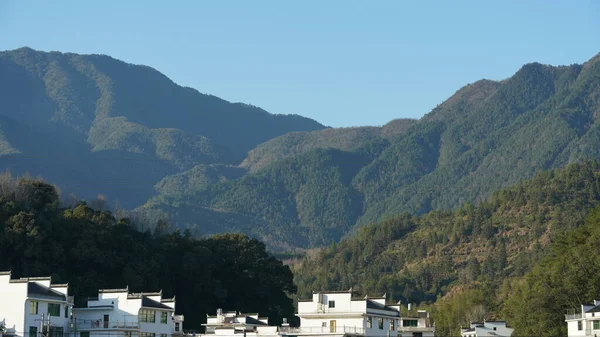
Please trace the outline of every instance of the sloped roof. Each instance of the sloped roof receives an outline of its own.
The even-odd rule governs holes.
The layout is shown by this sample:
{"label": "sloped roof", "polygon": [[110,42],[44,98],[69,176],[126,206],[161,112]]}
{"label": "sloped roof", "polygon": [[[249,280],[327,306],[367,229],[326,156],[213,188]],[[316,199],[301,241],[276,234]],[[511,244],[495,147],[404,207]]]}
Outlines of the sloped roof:
{"label": "sloped roof", "polygon": [[595,306],[595,307],[585,312],[587,313],[600,312],[600,306]]}
{"label": "sloped roof", "polygon": [[33,297],[58,300],[62,301],[66,301],[66,297],[65,295],[50,288],[35,282],[28,282],[27,289],[27,295]]}
{"label": "sloped roof", "polygon": [[367,303],[367,308],[372,309],[382,310],[389,311],[394,313],[398,313],[398,310],[396,310],[380,303],[378,302],[367,299],[366,301]]}
{"label": "sloped roof", "polygon": [[157,301],[156,301],[145,296],[143,296],[142,299],[142,307],[154,308],[161,309],[172,310],[174,309],[170,307]]}

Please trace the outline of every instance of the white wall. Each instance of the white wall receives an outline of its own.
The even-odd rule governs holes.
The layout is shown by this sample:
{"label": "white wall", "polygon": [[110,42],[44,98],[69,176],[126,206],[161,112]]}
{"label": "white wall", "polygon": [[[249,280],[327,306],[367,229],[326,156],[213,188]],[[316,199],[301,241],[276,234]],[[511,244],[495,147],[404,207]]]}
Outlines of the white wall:
{"label": "white wall", "polygon": [[24,319],[25,315],[25,303],[27,296],[27,282],[10,283],[10,274],[0,274],[0,304],[0,317],[5,319],[6,329],[15,329],[15,330],[19,336],[23,336],[23,334],[25,323]]}
{"label": "white wall", "polygon": [[[48,308],[48,303],[55,303],[60,305],[60,317],[51,317],[51,323],[56,326],[63,327],[63,333],[68,333],[68,318],[64,318],[64,309],[67,304],[66,301],[51,301],[43,299],[28,299],[27,294],[28,282],[23,280],[10,282],[11,276],[9,273],[0,273],[0,315],[5,321],[7,329],[14,329],[18,336],[28,336],[30,326],[36,326],[40,332],[42,313],[47,318]],[[30,314],[30,301],[38,301],[38,314]],[[45,286],[50,286],[50,282],[49,278],[35,278],[35,282]],[[66,287],[59,287],[53,290],[66,294]]]}

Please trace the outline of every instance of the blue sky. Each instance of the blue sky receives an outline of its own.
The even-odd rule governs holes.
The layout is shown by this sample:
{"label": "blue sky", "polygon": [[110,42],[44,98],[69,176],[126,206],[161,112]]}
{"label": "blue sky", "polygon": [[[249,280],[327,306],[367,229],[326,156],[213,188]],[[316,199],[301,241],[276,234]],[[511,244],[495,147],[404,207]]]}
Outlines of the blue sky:
{"label": "blue sky", "polygon": [[509,77],[524,64],[533,61],[556,65],[581,63],[600,52],[600,1],[589,0],[563,1],[510,0],[496,1],[332,1],[262,1],[194,0],[164,1],[0,0],[0,49],[5,50],[28,46],[38,50],[106,54],[128,62],[152,66],[168,76],[177,83],[232,101],[257,105],[273,113],[294,113],[309,117],[331,126],[381,125],[395,118],[408,117],[419,118],[464,85],[482,78],[498,80]]}

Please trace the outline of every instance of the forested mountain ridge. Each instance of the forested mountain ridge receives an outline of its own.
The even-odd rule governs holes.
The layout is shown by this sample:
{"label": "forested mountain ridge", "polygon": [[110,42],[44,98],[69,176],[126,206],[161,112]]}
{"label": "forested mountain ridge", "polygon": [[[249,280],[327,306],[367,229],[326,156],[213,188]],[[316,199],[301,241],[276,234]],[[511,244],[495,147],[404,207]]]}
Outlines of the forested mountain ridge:
{"label": "forested mountain ridge", "polygon": [[[436,325],[436,332],[443,336],[456,336],[460,324],[468,324],[468,311],[478,305],[484,305],[488,313],[482,318],[497,319],[507,315],[510,323],[519,326],[525,337],[535,335],[547,327],[546,336],[561,336],[555,331],[564,331],[564,321],[558,319],[565,309],[576,307],[576,299],[567,302],[550,300],[550,296],[530,297],[545,292],[542,280],[566,287],[557,277],[546,277],[550,270],[538,267],[527,279],[528,288],[523,289],[521,280],[542,259],[550,255],[549,244],[561,242],[582,225],[588,212],[600,204],[600,161],[587,161],[581,164],[573,164],[564,169],[540,173],[531,179],[497,192],[488,200],[475,205],[468,204],[454,211],[433,211],[422,216],[402,215],[374,224],[362,227],[356,235],[311,254],[293,269],[299,296],[307,296],[315,289],[346,289],[351,287],[361,294],[386,293],[395,301],[418,303],[440,301],[432,308]],[[570,293],[585,293],[589,296],[598,296],[597,283],[592,287],[593,277],[579,286],[571,285]],[[566,266],[573,255],[567,255],[554,265],[552,273]],[[589,270],[578,270],[581,264],[568,267],[579,278],[589,274]],[[537,322],[550,312],[557,319]],[[598,254],[590,252],[585,260],[598,259]],[[598,263],[593,263],[588,268],[598,268]],[[508,298],[509,307],[504,306]]]}
{"label": "forested mountain ridge", "polygon": [[74,192],[81,198],[93,198],[99,193],[126,208],[137,207],[136,211],[154,223],[163,218],[181,228],[193,228],[198,235],[228,232],[241,232],[264,240],[272,249],[308,248],[331,244],[362,226],[404,213],[423,214],[432,210],[451,209],[488,198],[494,191],[534,176],[536,172],[599,156],[600,55],[581,65],[555,67],[536,63],[527,64],[505,81],[482,80],[466,86],[419,120],[395,120],[382,127],[329,129],[314,121],[297,116],[272,115],[256,107],[232,103],[179,86],[152,68],[127,64],[107,56],[46,53],[24,48],[0,53],[0,96],[0,167],[18,174],[28,171],[60,186],[64,193]]}
{"label": "forested mountain ridge", "polygon": [[[599,156],[600,136],[598,120],[600,103],[600,55],[582,65],[552,66],[535,63],[525,65],[509,78],[502,81],[483,80],[467,85],[418,121],[409,121],[390,136],[382,137],[378,128],[351,128],[287,134],[268,141],[251,151],[240,166],[251,170],[243,179],[220,180],[182,198],[160,194],[145,205],[145,209],[188,225],[198,222],[184,213],[194,209],[235,215],[244,220],[252,219],[252,234],[261,237],[269,244],[279,244],[283,247],[314,247],[336,242],[349,230],[402,213],[423,214],[430,211],[456,208],[465,203],[484,200],[495,191],[533,176],[540,171],[559,167]],[[317,175],[338,170],[352,173],[324,175],[317,179],[305,176],[296,185],[285,183],[303,174]],[[334,161],[310,160],[312,156],[327,154],[332,151],[341,151]],[[350,158],[364,152],[369,147],[370,159],[355,160]],[[266,237],[262,236],[265,228],[278,228]]]}
{"label": "forested mountain ridge", "polygon": [[[104,194],[126,206],[133,207],[141,204],[153,194],[152,186],[167,175],[175,174],[199,164],[230,164],[239,162],[250,149],[263,142],[291,131],[308,131],[322,129],[322,125],[310,119],[294,115],[274,115],[254,106],[229,102],[176,84],[159,72],[149,67],[129,64],[104,55],[82,55],[67,53],[34,51],[28,48],[0,52],[0,124],[0,164],[18,174],[28,171],[35,175],[41,175],[86,199],[99,193]],[[13,127],[28,133],[27,139],[12,131]]]}

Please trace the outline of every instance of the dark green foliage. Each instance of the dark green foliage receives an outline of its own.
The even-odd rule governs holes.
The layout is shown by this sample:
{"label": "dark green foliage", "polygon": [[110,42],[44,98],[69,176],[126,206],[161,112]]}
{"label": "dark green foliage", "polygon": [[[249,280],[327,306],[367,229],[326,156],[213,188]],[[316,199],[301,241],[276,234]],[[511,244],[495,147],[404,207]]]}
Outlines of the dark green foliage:
{"label": "dark green foliage", "polygon": [[177,295],[177,311],[186,316],[186,328],[199,329],[207,314],[213,314],[217,308],[259,313],[270,318],[273,324],[280,322],[282,317],[292,318],[294,313],[292,300],[287,296],[296,292],[290,269],[268,253],[263,243],[239,234],[220,235],[205,239],[195,239],[187,232],[162,233],[169,225],[158,226],[153,234],[148,231],[142,232],[126,218],[116,220],[110,212],[95,210],[83,202],[72,208],[60,207],[55,187],[36,180],[23,179],[16,181],[5,174],[0,177],[0,270],[12,270],[13,277],[52,275],[54,283],[69,282],[71,293],[76,296],[77,305],[82,305],[88,297],[97,295],[97,289],[129,287],[133,292],[162,290],[165,296]]}
{"label": "dark green foliage", "polygon": [[[484,304],[490,313],[497,316],[502,308],[503,299],[510,291],[499,291],[508,280],[523,277],[544,255],[543,248],[582,224],[586,215],[600,200],[600,161],[569,165],[566,169],[540,173],[532,179],[496,193],[488,200],[474,206],[468,204],[455,211],[435,211],[419,216],[403,215],[360,228],[355,235],[307,257],[294,269],[295,279],[301,298],[318,289],[347,289],[352,287],[365,294],[387,293],[392,299],[419,303],[433,301],[449,293],[459,292],[466,288],[479,293],[478,300],[469,300],[470,305]],[[442,331],[456,332],[459,325],[442,326]]]}
{"label": "dark green foliage", "polygon": [[503,312],[507,319],[515,328],[515,336],[567,336],[567,326],[565,322],[565,313],[580,313],[582,304],[591,303],[600,296],[600,253],[598,249],[600,242],[600,207],[596,207],[587,217],[584,226],[572,231],[556,240],[550,248],[549,254],[522,280],[515,287],[512,294],[506,302]]}

